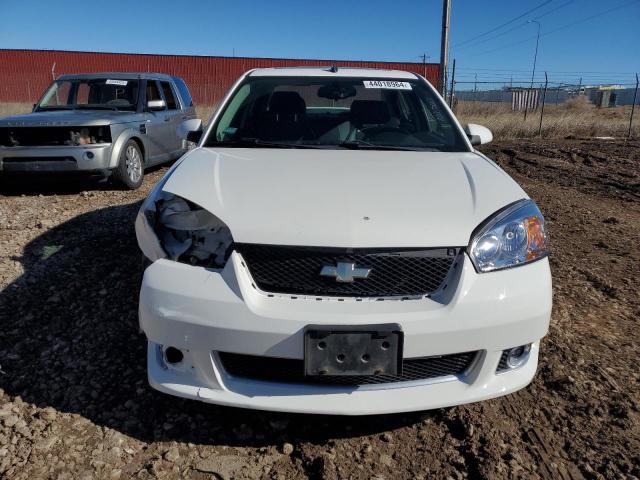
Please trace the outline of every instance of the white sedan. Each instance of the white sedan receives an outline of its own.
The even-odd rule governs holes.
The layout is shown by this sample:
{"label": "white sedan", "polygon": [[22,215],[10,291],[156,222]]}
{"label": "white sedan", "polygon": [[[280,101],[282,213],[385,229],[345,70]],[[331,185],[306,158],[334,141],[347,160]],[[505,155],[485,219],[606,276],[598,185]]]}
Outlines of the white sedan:
{"label": "white sedan", "polygon": [[330,68],[277,68],[252,70],[240,78],[221,103],[205,132],[191,132],[190,139],[200,143],[171,168],[144,202],[136,221],[137,242],[148,261],[140,293],[139,320],[148,340],[148,373],[151,386],[169,394],[219,404],[267,410],[354,415],[422,410],[483,400],[513,392],[528,385],[536,372],[540,340],[548,331],[552,300],[545,222],[535,203],[501,168],[473,148],[492,139],[490,131],[476,124],[462,128],[436,91],[424,78],[404,71]]}

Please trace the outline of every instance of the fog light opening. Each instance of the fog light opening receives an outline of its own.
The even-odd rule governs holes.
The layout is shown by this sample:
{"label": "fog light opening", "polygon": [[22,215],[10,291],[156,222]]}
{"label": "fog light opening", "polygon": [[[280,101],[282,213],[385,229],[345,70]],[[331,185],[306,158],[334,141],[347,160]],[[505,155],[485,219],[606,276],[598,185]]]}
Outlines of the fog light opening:
{"label": "fog light opening", "polygon": [[507,365],[510,369],[514,369],[520,367],[527,361],[530,350],[530,344],[512,348],[507,351],[507,357],[506,361]]}
{"label": "fog light opening", "polygon": [[164,351],[164,357],[167,364],[172,365],[176,365],[182,362],[184,358],[184,356],[181,350],[175,347],[169,346]]}

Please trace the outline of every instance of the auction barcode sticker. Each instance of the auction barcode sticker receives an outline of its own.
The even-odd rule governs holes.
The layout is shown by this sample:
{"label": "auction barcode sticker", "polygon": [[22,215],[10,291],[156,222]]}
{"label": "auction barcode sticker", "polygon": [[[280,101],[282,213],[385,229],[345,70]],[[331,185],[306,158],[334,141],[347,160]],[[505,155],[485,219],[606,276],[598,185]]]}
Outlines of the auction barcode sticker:
{"label": "auction barcode sticker", "polygon": [[396,81],[388,80],[365,80],[364,83],[365,88],[390,89],[408,90],[412,90],[411,84],[407,82]]}
{"label": "auction barcode sticker", "polygon": [[122,86],[126,86],[128,82],[127,80],[121,80],[107,79],[105,83],[108,85],[115,85]]}

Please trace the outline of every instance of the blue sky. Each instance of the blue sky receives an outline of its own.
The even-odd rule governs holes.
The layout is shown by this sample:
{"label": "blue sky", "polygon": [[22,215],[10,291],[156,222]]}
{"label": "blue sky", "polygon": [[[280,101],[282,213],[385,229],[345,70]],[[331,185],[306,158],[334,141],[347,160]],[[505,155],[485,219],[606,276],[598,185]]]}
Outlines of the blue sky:
{"label": "blue sky", "polygon": [[[421,61],[419,56],[426,52],[432,62],[439,59],[441,0],[404,1],[374,0],[324,0],[320,2],[283,0],[231,2],[180,0],[84,2],[61,0],[0,0],[0,48],[29,48],[152,53],[249,56],[400,61]],[[635,71],[640,71],[640,0],[530,0],[517,2],[502,0],[453,0],[450,59],[457,58],[457,79],[500,80],[530,78],[537,26],[525,21],[538,18],[542,25],[537,72],[549,71],[552,80],[575,81],[582,74],[584,81],[632,82]],[[485,35],[479,36],[530,10],[529,14]]]}

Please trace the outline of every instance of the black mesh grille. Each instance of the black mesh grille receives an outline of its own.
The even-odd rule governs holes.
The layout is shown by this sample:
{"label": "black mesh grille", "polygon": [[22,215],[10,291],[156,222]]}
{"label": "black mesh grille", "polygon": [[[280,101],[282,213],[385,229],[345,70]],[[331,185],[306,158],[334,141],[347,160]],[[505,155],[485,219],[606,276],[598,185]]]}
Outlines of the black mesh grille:
{"label": "black mesh grille", "polygon": [[409,359],[403,360],[402,375],[352,376],[305,376],[304,371],[304,361],[302,360],[247,355],[219,352],[219,357],[223,367],[230,376],[281,383],[314,384],[349,386],[392,383],[430,379],[452,375],[459,375],[469,368],[476,356],[477,352],[470,352],[440,356]]}
{"label": "black mesh grille", "polygon": [[[326,296],[363,297],[414,296],[426,295],[434,292],[443,287],[448,274],[456,258],[458,250],[453,248],[404,251],[362,251],[348,252],[344,250],[325,250],[303,248],[254,245],[237,245],[236,249],[241,253],[251,274],[257,285],[263,291],[279,293]],[[324,266],[336,266],[338,262],[348,262],[371,270],[367,278],[357,278],[351,283],[341,283],[330,277],[324,277],[319,274]]]}

